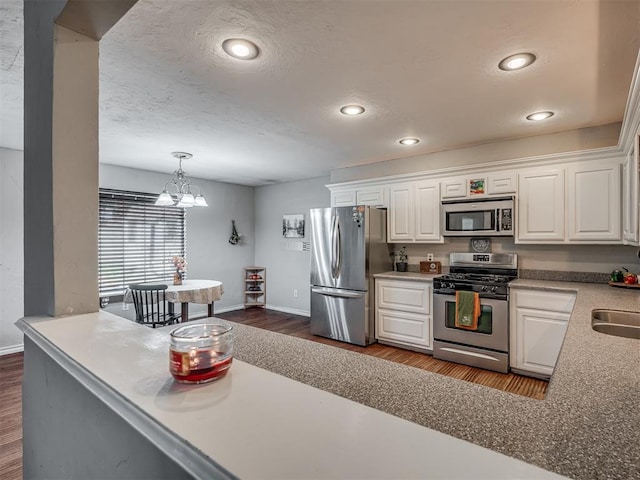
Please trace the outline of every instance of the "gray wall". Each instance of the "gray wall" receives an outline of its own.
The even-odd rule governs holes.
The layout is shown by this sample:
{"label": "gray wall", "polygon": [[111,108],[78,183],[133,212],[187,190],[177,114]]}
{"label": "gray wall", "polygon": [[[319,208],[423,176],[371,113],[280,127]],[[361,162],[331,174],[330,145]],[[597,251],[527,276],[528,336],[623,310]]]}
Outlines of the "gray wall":
{"label": "gray wall", "polygon": [[23,228],[24,224],[23,213],[23,151],[0,148],[0,355],[22,350],[22,332],[13,324],[24,315],[24,267]]}
{"label": "gray wall", "polygon": [[[267,268],[267,307],[283,311],[309,316],[310,308],[309,282],[310,276],[310,251],[289,250],[289,247],[298,246],[303,242],[310,242],[309,227],[309,209],[330,206],[330,191],[324,186],[330,182],[328,176],[311,179],[256,188],[255,199],[255,228],[256,236],[255,255],[256,265]],[[304,214],[306,223],[304,239],[285,239],[282,235],[282,217],[286,214]],[[292,293],[295,289],[298,293],[297,299]]]}
{"label": "gray wall", "polygon": [[[195,279],[212,279],[221,281],[225,289],[221,301],[215,303],[215,312],[240,308],[243,302],[242,291],[242,267],[253,265],[255,237],[254,232],[254,188],[192,178],[193,183],[199,187],[207,200],[209,207],[187,209],[187,277]],[[100,164],[100,187],[144,192],[159,193],[165,183],[171,179],[171,175],[104,164]],[[234,246],[228,243],[231,232],[231,219],[235,219],[238,230],[243,235],[241,244]],[[112,313],[132,319],[131,309],[127,312],[123,312],[121,304],[106,308]],[[206,313],[206,306],[190,305],[190,314],[196,316]]]}

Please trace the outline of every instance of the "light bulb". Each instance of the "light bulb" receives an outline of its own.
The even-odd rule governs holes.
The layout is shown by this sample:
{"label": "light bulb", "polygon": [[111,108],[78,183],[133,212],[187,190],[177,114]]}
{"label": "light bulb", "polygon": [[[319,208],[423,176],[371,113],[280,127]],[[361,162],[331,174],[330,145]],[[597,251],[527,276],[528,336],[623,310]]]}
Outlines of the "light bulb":
{"label": "light bulb", "polygon": [[524,53],[520,53],[508,56],[499,62],[498,67],[502,70],[507,71],[511,71],[521,69],[530,65],[535,62],[536,56],[531,53],[526,52]]}
{"label": "light bulb", "polygon": [[180,200],[177,205],[179,207],[185,208],[189,208],[194,206],[195,202],[194,196],[190,193],[186,193],[181,196]]}
{"label": "light bulb", "polygon": [[554,112],[548,111],[540,111],[542,112],[537,112],[527,115],[526,119],[532,121],[539,121],[547,119],[554,115]]}
{"label": "light bulb", "polygon": [[345,115],[351,116],[358,115],[364,113],[365,109],[363,106],[354,104],[350,104],[352,105],[347,105],[342,107],[339,111]]}
{"label": "light bulb", "polygon": [[195,198],[195,202],[194,206],[202,207],[206,207],[209,205],[208,204],[205,198],[202,194],[198,194]]}
{"label": "light bulb", "polygon": [[170,206],[174,205],[174,201],[170,194],[165,190],[162,190],[164,191],[160,194],[155,203],[156,206]]}
{"label": "light bulb", "polygon": [[225,52],[232,57],[244,60],[248,60],[256,58],[260,51],[256,44],[248,40],[236,38],[226,39],[222,44],[222,47]]}

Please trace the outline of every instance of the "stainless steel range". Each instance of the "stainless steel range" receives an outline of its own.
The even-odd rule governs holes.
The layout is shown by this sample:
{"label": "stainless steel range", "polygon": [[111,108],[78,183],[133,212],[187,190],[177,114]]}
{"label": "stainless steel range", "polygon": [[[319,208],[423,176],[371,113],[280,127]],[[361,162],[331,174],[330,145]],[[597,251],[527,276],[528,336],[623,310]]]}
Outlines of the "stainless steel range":
{"label": "stainless steel range", "polygon": [[[450,274],[434,278],[434,317],[433,321],[434,343],[433,355],[436,358],[506,373],[509,369],[509,323],[508,282],[517,277],[517,255],[498,253],[450,253]],[[480,301],[479,316],[475,328],[456,326],[456,291],[477,292]]]}

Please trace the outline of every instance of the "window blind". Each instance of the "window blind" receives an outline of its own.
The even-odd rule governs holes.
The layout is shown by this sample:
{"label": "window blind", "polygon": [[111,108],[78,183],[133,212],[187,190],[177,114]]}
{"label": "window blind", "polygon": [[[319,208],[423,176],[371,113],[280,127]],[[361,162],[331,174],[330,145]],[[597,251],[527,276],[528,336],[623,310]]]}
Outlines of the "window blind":
{"label": "window blind", "polygon": [[157,195],[152,194],[105,189],[99,189],[99,293],[101,297],[123,294],[130,284],[144,282],[159,282],[164,283],[172,281],[175,269],[172,260],[172,256],[185,256],[186,216],[184,208],[154,206]]}

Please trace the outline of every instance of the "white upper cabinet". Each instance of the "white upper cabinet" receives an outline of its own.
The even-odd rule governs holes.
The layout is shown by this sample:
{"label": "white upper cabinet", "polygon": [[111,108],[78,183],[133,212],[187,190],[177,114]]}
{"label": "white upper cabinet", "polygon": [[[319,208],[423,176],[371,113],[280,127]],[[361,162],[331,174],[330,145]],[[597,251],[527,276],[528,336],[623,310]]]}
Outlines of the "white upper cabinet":
{"label": "white upper cabinet", "polygon": [[440,183],[436,180],[423,180],[419,181],[389,185],[388,232],[388,242],[392,243],[405,242],[428,243],[443,243],[443,238],[440,232]]}
{"label": "white upper cabinet", "polygon": [[517,175],[515,171],[505,171],[503,172],[494,172],[487,175],[488,180],[487,191],[489,195],[504,195],[515,194],[517,190]]}
{"label": "white upper cabinet", "polygon": [[565,236],[564,227],[564,171],[560,169],[532,169],[518,173],[517,226],[516,243],[563,243]]}
{"label": "white upper cabinet", "polygon": [[638,166],[638,136],[636,136],[632,147],[623,164],[622,183],[622,212],[623,244],[639,246],[639,232],[638,217],[639,213],[638,202],[639,175]]}
{"label": "white upper cabinet", "polygon": [[512,195],[516,193],[517,189],[517,184],[516,180],[517,176],[515,171],[502,171],[500,172],[481,173],[460,177],[454,177],[445,179],[441,181],[441,198],[446,200],[469,198],[480,198],[489,196],[506,195]]}
{"label": "white upper cabinet", "polygon": [[389,208],[387,217],[388,221],[388,242],[398,242],[413,241],[414,237],[414,188],[412,183],[406,183],[402,184],[394,184],[389,187]]}
{"label": "white upper cabinet", "polygon": [[352,206],[356,205],[356,193],[355,189],[351,190],[339,190],[331,192],[331,206],[335,207],[346,206]]}
{"label": "white upper cabinet", "polygon": [[621,239],[621,195],[620,191],[621,183],[621,165],[619,160],[593,161],[570,165],[567,169],[567,191],[568,241],[601,242],[609,241],[618,243]]}
{"label": "white upper cabinet", "polygon": [[456,177],[454,178],[449,178],[441,181],[441,185],[442,199],[447,199],[464,198],[467,196],[466,185],[466,178],[462,177]]}
{"label": "white upper cabinet", "polygon": [[440,231],[440,186],[439,182],[432,180],[423,180],[415,183],[414,187],[415,197],[415,230],[414,234],[416,242],[442,242],[443,238]]}
{"label": "white upper cabinet", "polygon": [[386,198],[386,186],[382,185],[367,186],[344,188],[333,188],[331,191],[331,206],[335,207],[342,206],[369,205],[371,206],[384,207],[387,205]]}

